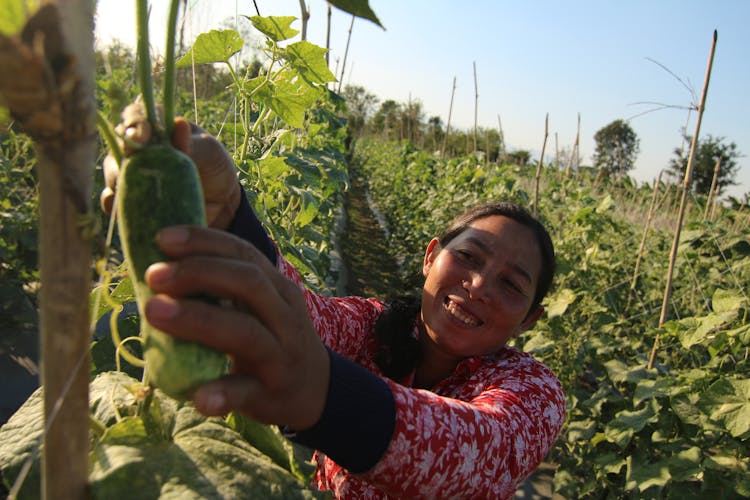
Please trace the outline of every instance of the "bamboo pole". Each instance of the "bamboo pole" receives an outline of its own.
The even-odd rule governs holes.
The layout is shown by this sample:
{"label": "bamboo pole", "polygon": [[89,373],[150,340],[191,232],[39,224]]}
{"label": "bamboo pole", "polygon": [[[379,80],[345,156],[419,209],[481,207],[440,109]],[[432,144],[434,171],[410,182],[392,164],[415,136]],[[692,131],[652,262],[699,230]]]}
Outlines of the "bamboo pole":
{"label": "bamboo pole", "polygon": [[[715,50],[718,35],[716,30],[714,30],[700,103],[697,109],[697,119],[694,133],[691,141],[691,145],[683,183],[682,194],[671,252],[660,318],[659,328],[666,322],[669,302],[671,295],[672,281],[680,238],[680,234],[692,178],[692,168],[703,116]],[[648,363],[648,369],[653,368],[659,345],[659,334],[656,335]]]}
{"label": "bamboo pole", "polygon": [[473,143],[474,148],[473,152],[476,153],[477,149],[477,132],[478,110],[478,100],[479,96],[478,91],[478,86],[476,68],[476,62],[473,62],[474,85],[475,87],[475,99],[474,122],[474,145]]}
{"label": "bamboo pole", "polygon": [[565,171],[565,176],[568,177],[570,176],[574,159],[577,158],[579,144],[580,132],[580,113],[578,113],[578,120],[577,131],[574,144],[569,159],[568,164]]}
{"label": "bamboo pole", "polygon": [[330,43],[331,25],[332,9],[330,3],[327,3],[327,13],[326,36],[326,53],[325,55],[326,65],[330,67],[329,55],[330,53]]}
{"label": "bamboo pole", "polygon": [[345,49],[344,56],[342,64],[340,78],[338,87],[337,92],[341,93],[341,87],[343,82],[346,63],[353,27],[354,21],[356,16],[353,14],[348,32],[347,41]]}
{"label": "bamboo pole", "polygon": [[[91,281],[91,244],[94,217],[91,205],[92,175],[97,153],[96,108],[94,92],[93,3],[89,0],[61,0],[46,3],[28,20],[21,36],[1,37],[5,68],[0,77],[0,97],[26,133],[33,139],[39,179],[40,248],[39,255],[41,284],[40,294],[41,380],[44,391],[44,423],[41,481],[42,498],[85,499],[88,473],[88,381],[89,323],[88,298]],[[11,498],[16,494],[23,481],[21,476],[9,491]]]}
{"label": "bamboo pole", "polygon": [[545,127],[543,144],[542,148],[539,162],[537,167],[535,179],[535,189],[533,209],[533,213],[535,217],[538,215],[539,193],[539,187],[541,174],[543,166],[545,150],[548,137],[548,129],[549,113],[547,113],[545,119]]}
{"label": "bamboo pole", "polygon": [[704,213],[704,221],[708,219],[715,194],[716,187],[722,159],[720,155],[715,164],[712,181],[707,198]]}
{"label": "bamboo pole", "polygon": [[305,0],[299,0],[300,7],[301,13],[301,21],[302,25],[301,34],[301,40],[307,40],[307,29],[308,23],[310,16],[310,9],[308,5],[306,5]]}
{"label": "bamboo pole", "polygon": [[632,279],[630,287],[630,291],[634,291],[636,287],[638,279],[640,262],[641,262],[645,248],[648,233],[654,216],[659,189],[663,173],[662,169],[655,181],[653,191],[646,222],[643,234],[638,251]]}
{"label": "bamboo pole", "polygon": [[441,159],[444,158],[449,134],[450,130],[451,121],[454,98],[456,87],[456,77],[454,76],[453,80],[449,110],[447,122],[446,127],[445,135],[443,139],[443,143],[441,149]]}

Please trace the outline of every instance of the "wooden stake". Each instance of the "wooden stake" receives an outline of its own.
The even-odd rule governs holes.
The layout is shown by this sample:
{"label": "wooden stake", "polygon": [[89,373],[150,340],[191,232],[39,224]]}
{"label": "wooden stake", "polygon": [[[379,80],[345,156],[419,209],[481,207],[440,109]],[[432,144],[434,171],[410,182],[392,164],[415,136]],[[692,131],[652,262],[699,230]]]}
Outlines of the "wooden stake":
{"label": "wooden stake", "polygon": [[722,158],[719,156],[716,162],[711,185],[709,191],[704,212],[704,221],[708,219],[714,199],[718,176],[720,171],[720,167]]}
{"label": "wooden stake", "polygon": [[538,215],[539,193],[539,187],[541,174],[543,166],[545,150],[548,136],[548,125],[549,113],[547,113],[545,119],[545,127],[543,144],[542,148],[539,162],[537,167],[535,181],[535,191],[533,209],[533,213],[535,217]]}
{"label": "wooden stake", "polygon": [[[94,93],[93,3],[89,0],[61,0],[45,3],[26,23],[23,37],[4,37],[12,48],[3,53],[5,74],[0,75],[0,98],[23,129],[34,141],[39,180],[40,246],[40,278],[41,383],[44,389],[44,414],[45,428],[42,452],[42,498],[87,499],[89,410],[88,395],[90,324],[88,300],[91,283],[91,256],[94,216],[91,205],[92,174],[97,157],[96,104]],[[22,483],[16,482],[9,493],[12,498]]]}
{"label": "wooden stake", "polygon": [[474,124],[474,154],[477,150],[477,128],[478,106],[478,87],[476,69],[476,64],[477,63],[473,62],[473,67],[475,90],[475,101]]}
{"label": "wooden stake", "polygon": [[456,77],[454,76],[453,80],[449,110],[445,134],[442,145],[441,150],[441,158],[445,158],[445,152],[447,144],[448,137],[450,130],[451,121],[453,104],[456,87]]}
{"label": "wooden stake", "polygon": [[645,226],[643,234],[638,251],[633,275],[630,288],[631,292],[635,290],[637,283],[639,271],[639,266],[642,259],[649,230],[655,212],[656,202],[663,172],[663,169],[659,174],[654,184],[653,192]]}
{"label": "wooden stake", "polygon": [[340,78],[338,87],[337,92],[341,93],[341,87],[343,82],[346,63],[349,48],[355,17],[353,14],[348,32],[347,41],[344,56],[342,64]]}
{"label": "wooden stake", "polygon": [[[718,35],[716,30],[714,30],[701,98],[698,108],[696,127],[691,141],[691,145],[683,183],[682,194],[671,252],[660,318],[659,328],[667,321],[669,301],[671,297],[672,280],[680,238],[681,228],[683,221],[692,179],[692,168],[703,116],[715,50]],[[659,344],[659,334],[656,335],[648,363],[648,369],[653,368]]]}

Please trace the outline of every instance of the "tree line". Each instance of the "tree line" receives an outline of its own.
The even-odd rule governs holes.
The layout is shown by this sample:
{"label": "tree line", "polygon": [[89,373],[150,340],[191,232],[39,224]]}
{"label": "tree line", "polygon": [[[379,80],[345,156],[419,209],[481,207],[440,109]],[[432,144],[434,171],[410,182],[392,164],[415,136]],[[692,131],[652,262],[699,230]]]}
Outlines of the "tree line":
{"label": "tree line", "polygon": [[[529,151],[521,149],[510,151],[506,149],[502,128],[478,128],[475,136],[474,132],[451,128],[445,124],[440,116],[426,117],[422,104],[418,99],[402,103],[389,99],[380,102],[378,98],[362,86],[346,86],[342,92],[348,106],[349,131],[353,139],[374,136],[387,140],[408,141],[421,148],[449,156],[476,153],[483,155],[488,161],[524,165],[535,162]],[[736,177],[739,166],[737,161],[742,155],[735,144],[722,137],[707,135],[699,139],[693,161],[691,187],[696,194],[707,195],[714,185],[714,193],[721,193],[726,187],[736,185]],[[626,120],[616,119],[594,133],[595,147],[591,167],[599,174],[614,178],[622,178],[633,169],[640,150],[640,139]],[[689,147],[679,146],[674,151],[666,172],[675,182],[682,183],[688,160]],[[576,153],[575,148],[567,148],[561,153],[556,150],[554,165],[564,167],[570,155]],[[683,144],[691,144],[691,138],[683,131]]]}

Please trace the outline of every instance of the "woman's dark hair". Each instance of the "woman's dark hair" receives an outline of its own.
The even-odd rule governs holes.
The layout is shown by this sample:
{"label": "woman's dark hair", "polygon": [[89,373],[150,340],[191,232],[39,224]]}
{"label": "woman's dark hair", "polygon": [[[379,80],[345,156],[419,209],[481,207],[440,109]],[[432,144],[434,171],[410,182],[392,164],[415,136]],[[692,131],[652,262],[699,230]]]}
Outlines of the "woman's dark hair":
{"label": "woman's dark hair", "polygon": [[[402,297],[391,300],[376,322],[375,331],[380,346],[376,361],[385,375],[396,380],[406,376],[416,365],[419,360],[419,344],[412,334],[417,316],[421,307],[421,296]],[[473,207],[455,218],[439,238],[442,247],[465,231],[474,221],[496,215],[507,217],[532,230],[539,248],[542,262],[535,293],[529,313],[535,310],[551,288],[556,267],[555,251],[550,235],[544,226],[523,207],[508,201],[498,201],[483,204]]]}

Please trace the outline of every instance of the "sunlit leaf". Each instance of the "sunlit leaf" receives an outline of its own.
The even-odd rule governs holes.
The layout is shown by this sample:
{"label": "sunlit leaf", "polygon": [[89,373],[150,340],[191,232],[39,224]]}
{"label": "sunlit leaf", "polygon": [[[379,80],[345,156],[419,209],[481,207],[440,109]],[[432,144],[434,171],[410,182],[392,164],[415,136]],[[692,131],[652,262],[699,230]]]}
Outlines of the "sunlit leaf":
{"label": "sunlit leaf", "polygon": [[607,195],[599,204],[596,209],[596,211],[600,213],[604,213],[611,208],[614,204],[614,203],[613,199],[611,195]]}
{"label": "sunlit leaf", "polygon": [[750,379],[736,380],[723,378],[718,380],[703,393],[697,403],[698,407],[715,421],[722,423],[732,436],[737,437],[743,436],[750,432]]}
{"label": "sunlit leaf", "polygon": [[301,41],[293,43],[286,47],[286,56],[287,60],[300,75],[304,79],[311,84],[323,84],[336,81],[335,77],[328,67],[325,60],[325,54],[328,50],[306,41]]}
{"label": "sunlit leaf", "polygon": [[546,300],[545,304],[545,308],[548,317],[552,318],[554,317],[563,315],[570,304],[574,302],[576,298],[575,292],[572,289],[566,288],[557,292]]}
{"label": "sunlit leaf", "polygon": [[248,18],[256,29],[257,29],[267,37],[277,43],[292,38],[297,35],[300,31],[290,27],[291,23],[297,19],[293,16],[270,16],[266,17],[258,16],[253,16]]}
{"label": "sunlit leaf", "polygon": [[695,329],[689,329],[680,333],[679,336],[682,346],[687,349],[694,345],[702,343],[711,340],[713,335],[717,329],[719,329],[736,318],[738,310],[734,310],[718,314],[713,312],[704,317],[699,319],[699,323]]}
{"label": "sunlit leaf", "polygon": [[711,306],[714,312],[719,313],[725,312],[738,311],[747,301],[747,299],[740,295],[726,290],[719,289],[714,292],[711,302]]}
{"label": "sunlit leaf", "polygon": [[211,30],[210,32],[200,34],[193,45],[186,54],[179,58],[176,62],[176,67],[190,67],[193,63],[198,64],[225,63],[229,61],[231,57],[242,49],[243,45],[243,41],[239,34],[233,30]]}
{"label": "sunlit leaf", "polygon": [[655,380],[648,379],[642,380],[637,384],[633,398],[633,403],[637,405],[642,401],[648,399],[668,396],[673,388],[674,380],[670,378],[663,377]]}

